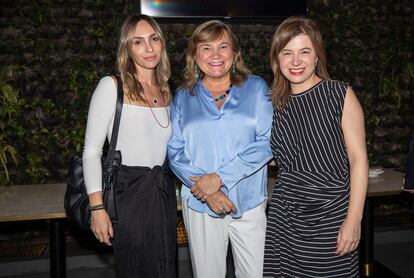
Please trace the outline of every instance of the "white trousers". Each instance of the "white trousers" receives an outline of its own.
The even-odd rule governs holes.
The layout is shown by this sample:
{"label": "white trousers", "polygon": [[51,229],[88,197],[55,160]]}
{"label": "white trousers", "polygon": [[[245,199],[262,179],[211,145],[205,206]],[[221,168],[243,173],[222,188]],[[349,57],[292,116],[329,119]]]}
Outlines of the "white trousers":
{"label": "white trousers", "polygon": [[263,273],[264,245],[265,241],[266,219],[265,211],[266,201],[259,206],[244,213],[242,217],[238,219],[234,219],[227,215],[223,218],[215,218],[211,217],[206,213],[200,213],[188,208],[187,202],[183,200],[182,207],[184,221],[189,241],[189,249],[191,257],[194,278],[225,278],[226,274],[226,259],[229,240],[230,239],[234,259],[235,273],[237,278],[263,278]]}

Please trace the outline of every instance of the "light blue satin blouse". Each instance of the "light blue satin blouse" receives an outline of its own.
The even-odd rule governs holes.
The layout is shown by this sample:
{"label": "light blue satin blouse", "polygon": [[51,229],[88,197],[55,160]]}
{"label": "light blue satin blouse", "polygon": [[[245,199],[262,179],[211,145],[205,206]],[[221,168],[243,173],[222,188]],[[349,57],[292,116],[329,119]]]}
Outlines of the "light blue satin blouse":
{"label": "light blue satin blouse", "polygon": [[240,87],[232,86],[230,92],[220,110],[217,107],[214,99],[200,80],[195,87],[196,94],[192,96],[187,90],[179,90],[176,95],[172,104],[171,113],[173,133],[168,145],[168,156],[172,170],[181,180],[184,184],[181,191],[182,202],[188,200],[188,206],[192,209],[199,212],[208,212],[210,216],[218,217],[206,204],[198,200],[191,194],[190,187],[194,184],[188,177],[193,176],[200,176],[207,173],[217,173],[225,184],[221,189],[236,206],[238,212],[230,214],[234,218],[239,218],[245,212],[258,206],[267,199],[267,168],[266,164],[272,157],[269,141],[273,110],[269,95],[269,90],[265,81],[257,76],[251,75]]}

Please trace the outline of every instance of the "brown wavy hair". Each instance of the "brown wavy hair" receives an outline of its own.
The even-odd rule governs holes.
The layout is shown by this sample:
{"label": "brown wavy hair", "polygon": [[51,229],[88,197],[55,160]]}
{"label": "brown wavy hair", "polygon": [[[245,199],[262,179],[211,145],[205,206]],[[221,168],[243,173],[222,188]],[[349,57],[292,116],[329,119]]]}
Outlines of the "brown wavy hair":
{"label": "brown wavy hair", "polygon": [[[198,80],[195,76],[195,64],[196,66],[195,58],[197,50],[197,46],[201,43],[208,43],[220,38],[226,34],[229,36],[234,56],[233,67],[235,72],[230,75],[231,83],[239,87],[243,82],[247,80],[247,76],[251,73],[245,64],[242,58],[240,45],[236,37],[228,25],[218,20],[210,20],[199,25],[195,30],[189,39],[186,54],[186,66],[184,72],[183,83],[181,88],[189,90],[193,94],[195,95],[194,88]],[[204,73],[200,71],[199,76],[200,80],[204,77]]]}
{"label": "brown wavy hair", "polygon": [[282,22],[276,30],[273,39],[270,51],[270,62],[274,77],[270,90],[273,104],[280,111],[282,111],[288,102],[291,89],[289,81],[285,78],[280,69],[278,55],[289,42],[293,38],[301,34],[308,35],[315,50],[318,61],[315,70],[317,76],[322,79],[330,79],[330,78],[326,65],[326,54],[321,33],[318,26],[313,20],[303,17],[294,16],[286,19]]}
{"label": "brown wavy hair", "polygon": [[133,14],[126,18],[121,28],[117,57],[117,64],[118,70],[128,94],[128,98],[134,101],[136,100],[145,102],[145,100],[142,96],[143,88],[139,81],[135,78],[136,70],[134,62],[132,58],[131,52],[133,40],[133,36],[137,23],[143,20],[147,22],[155,31],[160,40],[162,45],[160,62],[158,64],[155,69],[155,77],[157,84],[160,88],[163,96],[167,103],[170,103],[171,99],[170,87],[169,87],[168,83],[171,73],[169,60],[167,55],[165,38],[159,25],[152,17],[142,14]]}

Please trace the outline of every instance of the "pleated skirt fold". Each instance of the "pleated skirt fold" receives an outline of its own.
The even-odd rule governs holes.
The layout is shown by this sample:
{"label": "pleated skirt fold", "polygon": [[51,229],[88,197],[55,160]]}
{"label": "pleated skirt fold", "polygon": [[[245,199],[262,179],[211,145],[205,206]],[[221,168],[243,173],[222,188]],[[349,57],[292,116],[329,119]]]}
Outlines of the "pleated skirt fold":
{"label": "pleated skirt fold", "polygon": [[115,191],[116,193],[118,221],[114,226],[114,239],[113,244],[117,274],[117,278],[142,278],[176,278],[176,202],[175,189],[171,181],[171,176],[167,166],[155,166],[154,168],[133,166],[122,166],[118,173]]}

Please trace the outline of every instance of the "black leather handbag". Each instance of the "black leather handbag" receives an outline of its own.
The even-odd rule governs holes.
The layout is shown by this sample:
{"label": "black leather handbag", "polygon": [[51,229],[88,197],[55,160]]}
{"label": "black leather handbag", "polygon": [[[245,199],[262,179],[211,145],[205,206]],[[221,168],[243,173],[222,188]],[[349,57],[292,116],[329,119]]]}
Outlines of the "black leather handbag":
{"label": "black leather handbag", "polygon": [[[102,161],[103,204],[110,218],[112,223],[116,223],[117,219],[115,192],[115,188],[117,173],[122,161],[121,152],[115,150],[118,136],[120,120],[122,112],[123,98],[123,91],[122,80],[116,76],[117,82],[117,100],[113,128],[110,142],[106,157]],[[72,222],[82,229],[90,229],[90,220],[89,201],[84,180],[82,162],[82,158],[78,156],[73,158],[68,169],[68,177],[67,186],[65,194],[64,206],[67,214],[70,218]]]}

